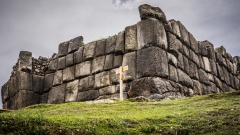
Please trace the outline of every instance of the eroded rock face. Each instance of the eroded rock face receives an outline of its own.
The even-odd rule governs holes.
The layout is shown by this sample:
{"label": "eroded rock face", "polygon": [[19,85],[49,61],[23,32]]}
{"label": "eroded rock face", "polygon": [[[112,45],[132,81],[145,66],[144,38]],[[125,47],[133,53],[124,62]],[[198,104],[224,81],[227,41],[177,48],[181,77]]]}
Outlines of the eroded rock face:
{"label": "eroded rock face", "polygon": [[64,101],[65,96],[65,92],[66,84],[63,84],[55,87],[51,87],[53,88],[49,91],[48,98],[48,103],[53,104],[60,103],[64,103],[65,99]]}
{"label": "eroded rock face", "polygon": [[78,84],[79,80],[73,80],[75,81],[69,82],[67,83],[66,88],[65,98],[65,102],[72,102],[76,101],[78,92]]}
{"label": "eroded rock face", "polygon": [[141,19],[142,20],[148,19],[151,18],[155,18],[162,22],[167,24],[167,22],[165,14],[159,7],[153,7],[147,4],[142,4],[144,5],[139,6],[139,11]]}
{"label": "eroded rock face", "polygon": [[27,51],[21,51],[19,55],[19,70],[22,71],[28,72],[32,71],[32,53]]}

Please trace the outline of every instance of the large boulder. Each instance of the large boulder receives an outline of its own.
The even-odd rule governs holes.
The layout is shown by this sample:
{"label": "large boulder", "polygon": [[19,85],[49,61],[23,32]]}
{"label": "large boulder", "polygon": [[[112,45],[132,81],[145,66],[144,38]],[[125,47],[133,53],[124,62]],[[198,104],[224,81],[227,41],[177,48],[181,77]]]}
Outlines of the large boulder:
{"label": "large boulder", "polygon": [[204,70],[200,69],[198,70],[199,72],[199,80],[200,82],[205,84],[208,85],[209,85],[209,80],[208,75]]}
{"label": "large boulder", "polygon": [[96,57],[94,60],[93,58],[92,67],[92,73],[97,73],[103,71],[105,60],[105,56],[98,56],[100,57]]}
{"label": "large boulder", "polygon": [[125,79],[125,81],[130,81],[135,79],[136,73],[136,52],[129,52],[131,53],[127,53],[123,55],[123,59],[122,66],[128,66],[128,70],[124,72],[123,72]]}
{"label": "large boulder", "polygon": [[211,73],[212,72],[210,63],[208,58],[207,57],[203,57],[204,67],[205,67],[205,71]]}
{"label": "large boulder", "polygon": [[72,66],[74,64],[73,53],[71,53],[67,55],[66,58],[66,67]]}
{"label": "large boulder", "polygon": [[125,46],[124,48],[125,44],[125,32],[123,31],[121,32],[119,32],[117,36],[116,42],[115,53],[118,54],[122,54],[126,51],[124,51]]}
{"label": "large boulder", "polygon": [[77,101],[85,101],[97,99],[99,96],[99,91],[97,90],[87,90],[89,91],[79,92],[78,94]]}
{"label": "large boulder", "polygon": [[63,85],[59,85],[55,87],[54,87],[49,91],[48,96],[48,103],[52,104],[63,103],[64,103],[65,99],[64,101],[65,96],[65,92],[66,84],[61,84]]}
{"label": "large boulder", "polygon": [[21,51],[19,54],[18,64],[20,72],[21,71],[29,72],[32,71],[32,53],[27,51]]}
{"label": "large boulder", "polygon": [[155,46],[159,47],[163,49],[168,49],[168,46],[167,39],[163,23],[158,21],[158,20],[149,18],[151,19],[143,20],[137,23],[137,31],[138,49],[140,49],[145,48],[151,46]]}
{"label": "large boulder", "polygon": [[[33,75],[32,81],[32,89],[34,93],[42,94],[44,89],[44,76]],[[31,83],[31,82],[27,82],[30,83]]]}
{"label": "large boulder", "polygon": [[169,20],[169,21],[171,24],[174,35],[176,35],[179,39],[181,37],[180,28],[179,27],[179,23],[173,19]]}
{"label": "large boulder", "polygon": [[61,70],[57,70],[59,71],[56,71],[54,75],[53,86],[62,84],[63,82],[63,71]]}
{"label": "large boulder", "polygon": [[51,72],[56,71],[58,68],[58,59],[56,58],[57,59],[52,59],[49,64],[48,71]]}
{"label": "large boulder", "polygon": [[19,109],[30,105],[39,104],[40,102],[41,95],[40,97],[40,95],[35,93],[31,91],[24,90],[20,90],[15,96],[15,109]]}
{"label": "large boulder", "polygon": [[167,53],[168,59],[168,64],[173,65],[175,67],[177,67],[178,61],[176,57],[170,53]]}
{"label": "large boulder", "polygon": [[151,18],[155,18],[164,23],[167,23],[167,20],[164,12],[158,7],[153,7],[147,4],[144,4],[139,6],[139,11],[141,20],[143,20]]}
{"label": "large boulder", "polygon": [[105,60],[104,66],[104,70],[109,70],[113,68],[114,60],[114,55],[112,54],[108,54],[110,55],[106,55]]}
{"label": "large boulder", "polygon": [[182,70],[184,70],[184,66],[183,55],[180,53],[178,53],[178,63],[177,67]]}
{"label": "large boulder", "polygon": [[179,20],[178,22],[181,35],[180,39],[183,41],[186,46],[190,47],[189,33],[187,29],[185,27]]}
{"label": "large boulder", "polygon": [[95,54],[95,52],[96,42],[92,42],[90,43],[89,43],[84,46],[83,55],[83,59],[84,61],[89,60],[94,58]]}
{"label": "large boulder", "polygon": [[193,80],[193,90],[196,95],[202,95],[202,87],[200,86],[202,86],[200,82],[196,80]]}
{"label": "large boulder", "polygon": [[96,89],[108,86],[110,85],[110,71],[104,71],[106,72],[102,72],[95,75],[95,79],[94,88]]}
{"label": "large boulder", "polygon": [[217,62],[216,66],[217,64],[216,68],[217,66],[217,71],[218,75],[217,73],[218,78],[220,78],[223,82],[224,80],[224,75],[223,71],[222,66],[220,66]]}
{"label": "large boulder", "polygon": [[198,42],[197,41],[191,33],[189,31],[189,37],[191,46],[190,46],[193,51],[197,54],[199,53]]}
{"label": "large boulder", "polygon": [[179,69],[177,70],[178,72],[178,82],[181,84],[190,88],[193,88],[193,82],[191,78],[185,73],[183,71]]}
{"label": "large boulder", "polygon": [[64,43],[60,43],[58,49],[58,55],[59,57],[64,56],[68,54],[68,50],[69,42],[62,42]]}
{"label": "large boulder", "polygon": [[14,76],[10,77],[10,78],[8,82],[9,96],[10,98],[17,94],[19,92],[20,88],[18,84],[19,84],[17,77],[18,76]]}
{"label": "large boulder", "polygon": [[104,95],[108,95],[115,94],[117,92],[116,87],[115,85],[113,85],[99,89],[99,94],[100,96]]}
{"label": "large boulder", "polygon": [[106,43],[106,39],[101,39],[103,40],[98,40],[96,44],[95,51],[95,57],[101,56],[105,54]]}
{"label": "large boulder", "polygon": [[87,76],[91,74],[91,61],[87,61],[83,62],[79,64],[78,63],[75,67],[75,78],[77,78]]}
{"label": "large boulder", "polygon": [[69,41],[68,49],[68,53],[70,53],[78,50],[80,46],[84,44],[83,41],[83,37],[81,36],[74,38]]}
{"label": "large boulder", "polygon": [[64,69],[63,70],[63,82],[70,81],[74,79],[74,70],[75,66],[71,66],[73,67],[68,67]]}
{"label": "large boulder", "polygon": [[82,78],[79,80],[78,89],[80,92],[89,90],[94,88],[94,84],[95,78],[94,76],[87,76],[89,77]]}
{"label": "large boulder", "polygon": [[107,54],[114,53],[115,52],[116,42],[117,36],[114,35],[114,36],[109,37],[106,41],[106,48],[105,53]]}
{"label": "large boulder", "polygon": [[168,48],[169,52],[176,56],[177,57],[178,57],[178,53],[181,49],[182,51],[182,46],[183,46],[180,40],[177,39],[176,36],[168,32],[167,34],[168,38],[168,44],[169,42]]}
{"label": "large boulder", "polygon": [[9,99],[9,94],[8,87],[8,83],[6,83],[2,86],[1,91],[2,99],[2,103],[4,103],[8,100],[6,99]]}
{"label": "large boulder", "polygon": [[191,61],[189,61],[189,76],[194,79],[198,80],[199,78],[197,65],[193,62]]}
{"label": "large boulder", "polygon": [[125,52],[129,52],[134,51],[138,49],[137,36],[137,25],[132,25],[125,28]]}
{"label": "large boulder", "polygon": [[53,85],[54,73],[49,74],[45,75],[44,84],[44,92],[45,92],[52,88]]}
{"label": "large boulder", "polygon": [[60,57],[62,58],[58,58],[58,69],[64,69],[66,66],[66,57]]}
{"label": "large boulder", "polygon": [[79,49],[75,52],[74,53],[74,64],[77,64],[83,61],[83,51],[84,47],[82,46],[83,47],[79,47]]}
{"label": "large boulder", "polygon": [[215,51],[219,53],[221,56],[226,57],[226,49],[222,46],[215,48]]}
{"label": "large boulder", "polygon": [[166,78],[169,76],[168,69],[168,61],[166,52],[160,48],[156,47],[150,47],[138,51],[137,54],[137,78],[147,77],[156,76],[164,78]]}
{"label": "large boulder", "polygon": [[178,82],[178,77],[177,70],[174,66],[170,65],[169,66],[169,78],[171,81]]}
{"label": "large boulder", "polygon": [[25,90],[32,91],[32,74],[30,73],[19,71],[17,73],[17,78],[16,78],[17,80],[16,85],[18,85],[20,89],[21,90]]}
{"label": "large boulder", "polygon": [[65,102],[73,102],[77,100],[78,88],[78,86],[79,80],[76,80],[69,82],[66,84],[65,97]]}

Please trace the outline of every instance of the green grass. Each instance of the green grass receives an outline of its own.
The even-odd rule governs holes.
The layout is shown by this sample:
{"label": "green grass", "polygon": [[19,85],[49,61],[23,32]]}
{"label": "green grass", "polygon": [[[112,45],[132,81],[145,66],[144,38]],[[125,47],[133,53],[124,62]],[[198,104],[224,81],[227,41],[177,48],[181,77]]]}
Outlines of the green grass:
{"label": "green grass", "polygon": [[189,134],[220,135],[236,135],[240,134],[240,91],[212,95],[198,96],[189,98],[159,102],[132,102],[128,100],[122,102],[118,101],[110,104],[89,104],[76,102],[52,105],[53,104],[45,104],[35,105],[11,112],[1,113],[0,116],[0,134],[64,134],[62,135],[83,134],[110,135],[117,134],[128,135],[150,134],[185,135]]}

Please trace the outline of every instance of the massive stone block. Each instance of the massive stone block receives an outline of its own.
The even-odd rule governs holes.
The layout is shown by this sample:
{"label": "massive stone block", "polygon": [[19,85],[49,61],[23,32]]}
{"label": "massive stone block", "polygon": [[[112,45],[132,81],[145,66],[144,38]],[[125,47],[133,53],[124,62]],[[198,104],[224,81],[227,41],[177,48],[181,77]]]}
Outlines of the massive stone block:
{"label": "massive stone block", "polygon": [[189,33],[189,38],[191,46],[190,46],[193,51],[197,54],[199,53],[198,42],[197,41],[191,33]]}
{"label": "massive stone block", "polygon": [[66,66],[66,57],[62,57],[58,59],[58,69],[64,69]]}
{"label": "massive stone block", "polygon": [[[44,89],[44,76],[33,75],[32,81],[32,89],[34,93],[42,94]],[[31,82],[27,82],[30,83],[31,83]]]}
{"label": "massive stone block", "polygon": [[171,65],[169,65],[169,78],[171,81],[178,82],[178,78],[177,71],[175,67]]}
{"label": "massive stone block", "polygon": [[229,73],[230,85],[233,89],[235,86],[235,82],[233,74]]}
{"label": "massive stone block", "polygon": [[189,75],[189,61],[187,57],[183,56],[184,69],[185,73]]}
{"label": "massive stone block", "polygon": [[177,57],[178,57],[178,52],[182,52],[183,48],[182,50],[182,45],[181,41],[178,40],[175,35],[172,34],[168,32],[167,34],[168,38],[168,43],[169,43],[168,47],[170,47],[168,49],[170,53],[171,53]]}
{"label": "massive stone block", "polygon": [[220,81],[217,77],[214,77],[215,83],[218,88],[222,90],[223,88],[222,83],[221,79]]}
{"label": "massive stone block", "polygon": [[240,90],[240,81],[239,83],[240,80],[235,76],[234,75],[234,80],[235,88],[236,90]]}
{"label": "massive stone block", "polygon": [[190,88],[193,88],[193,82],[191,78],[185,73],[183,71],[179,69],[177,70],[178,72],[178,82],[181,84]]}
{"label": "massive stone block", "polygon": [[137,54],[137,78],[146,77],[156,76],[164,78],[167,78],[169,74],[168,71],[168,61],[167,56],[165,51],[160,48],[156,47],[152,47],[144,49],[138,51]]}
{"label": "massive stone block", "polygon": [[20,86],[17,84],[19,84],[18,80],[19,81],[16,76],[13,76],[12,78],[11,76],[8,82],[9,90],[9,94],[10,98],[17,94],[20,89]]}
{"label": "massive stone block", "polygon": [[73,67],[68,67],[64,69],[63,70],[63,82],[68,81],[70,81],[74,79],[74,74],[75,66],[71,66]]}
{"label": "massive stone block", "polygon": [[77,100],[78,88],[78,86],[79,80],[76,80],[69,82],[66,84],[65,95],[65,102],[73,102]]}
{"label": "massive stone block", "polygon": [[123,54],[125,51],[124,52],[125,48],[125,32],[123,31],[121,32],[119,32],[117,36],[116,42],[115,53],[118,54]]}
{"label": "massive stone block", "polygon": [[164,22],[162,23],[167,23],[167,20],[164,12],[158,7],[153,7],[147,4],[144,4],[139,6],[139,11],[141,20],[149,19],[150,18],[154,18],[159,19],[157,20]]}
{"label": "massive stone block", "polygon": [[188,30],[187,30],[183,24],[179,21],[178,22],[181,35],[180,39],[184,42],[186,46],[190,47],[190,43]]}
{"label": "massive stone block", "polygon": [[215,65],[217,65],[217,69],[218,75],[217,73],[218,78],[220,78],[223,82],[224,80],[224,75],[222,67],[218,64]]}
{"label": "massive stone block", "polygon": [[21,71],[29,72],[32,71],[32,53],[30,52],[25,51],[21,51],[19,54],[18,64],[20,72]]}
{"label": "massive stone block", "polygon": [[209,85],[209,80],[208,75],[204,70],[200,69],[198,70],[199,72],[199,80],[200,82],[205,84],[208,85]]}
{"label": "massive stone block", "polygon": [[109,70],[113,68],[114,60],[114,55],[112,54],[108,54],[110,55],[106,55],[105,59],[104,70]]}
{"label": "massive stone block", "polygon": [[107,54],[114,53],[115,52],[116,42],[117,36],[113,36],[109,37],[106,41],[106,49],[105,53]]}
{"label": "massive stone block", "polygon": [[45,93],[41,95],[40,103],[48,103],[48,93]]}
{"label": "massive stone block", "polygon": [[66,84],[61,84],[63,85],[59,85],[55,87],[54,87],[49,91],[48,96],[48,103],[52,104],[63,103],[64,103],[65,99],[65,94]]}
{"label": "massive stone block", "polygon": [[190,54],[189,56],[189,50],[187,46],[183,45],[182,48],[183,46],[183,55],[184,55],[189,58]]}
{"label": "massive stone block", "polygon": [[86,60],[84,61],[88,60],[93,59],[95,55],[95,52],[96,42],[93,42],[89,43],[84,46],[83,55],[83,60]]}
{"label": "massive stone block", "polygon": [[45,75],[44,84],[44,92],[45,92],[52,88],[53,85],[54,73],[49,74]]}
{"label": "massive stone block", "polygon": [[58,55],[59,57],[64,56],[68,54],[68,48],[69,42],[62,42],[64,43],[60,43],[58,49]]}
{"label": "massive stone block", "polygon": [[56,71],[58,68],[58,59],[52,59],[49,64],[48,70],[51,71]]}
{"label": "massive stone block", "polygon": [[199,42],[200,46],[199,44],[200,51],[201,49],[201,53],[203,56],[207,56],[210,60],[211,59],[215,61],[216,60],[214,51],[214,47],[213,44],[206,40],[204,41]]}
{"label": "massive stone block", "polygon": [[224,73],[223,77],[224,75],[224,79],[228,86],[229,84],[230,86],[230,82],[229,73],[225,67],[221,68],[223,69],[223,75]]}
{"label": "massive stone block", "polygon": [[106,42],[106,40],[104,39],[100,40],[98,40],[96,44],[95,51],[95,57],[101,56],[105,54]]}
{"label": "massive stone block", "polygon": [[184,65],[183,56],[180,52],[178,55],[178,66],[176,66],[182,70],[184,70]]}
{"label": "massive stone block", "polygon": [[9,92],[8,87],[8,83],[6,83],[2,86],[1,91],[2,99],[2,103],[5,103],[8,98],[9,100]]}
{"label": "massive stone block", "polygon": [[109,95],[117,93],[116,86],[114,85],[113,85],[99,89],[99,94],[100,96],[105,95]]}
{"label": "massive stone block", "polygon": [[169,53],[167,53],[168,59],[168,63],[174,66],[175,67],[177,67],[178,63],[178,62],[177,58],[173,55]]}
{"label": "massive stone block", "polygon": [[140,49],[145,48],[151,46],[155,46],[159,47],[163,49],[167,49],[168,48],[166,34],[165,32],[163,23],[158,21],[159,20],[153,19],[146,19],[148,20],[144,20],[137,23],[137,31],[138,49]]}
{"label": "massive stone block", "polygon": [[123,55],[123,59],[122,66],[128,66],[128,70],[124,72],[123,72],[125,79],[125,81],[130,81],[135,79],[136,73],[136,52],[131,52]]}
{"label": "massive stone block", "polygon": [[200,54],[199,57],[199,62],[200,68],[205,69],[205,67],[202,56]]}
{"label": "massive stone block", "polygon": [[72,38],[69,42],[68,49],[68,53],[70,53],[78,50],[80,46],[84,44],[83,42],[83,38],[84,37],[81,36],[77,37],[73,39]]}
{"label": "massive stone block", "polygon": [[66,67],[72,66],[74,64],[73,53],[71,53],[67,55],[66,58]]}
{"label": "massive stone block", "polygon": [[122,64],[123,59],[123,55],[114,55],[114,59],[113,68],[120,67]]}
{"label": "massive stone block", "polygon": [[85,101],[97,99],[99,96],[99,91],[97,90],[88,90],[90,91],[79,92],[78,94],[77,101]]}
{"label": "massive stone block", "polygon": [[127,52],[134,51],[138,49],[137,36],[137,25],[131,25],[133,26],[129,26],[125,28],[125,52]]}
{"label": "massive stone block", "polygon": [[74,64],[77,64],[83,61],[83,51],[84,47],[82,46],[83,47],[79,47],[78,51],[74,52]]}
{"label": "massive stone block", "polygon": [[193,80],[193,90],[196,95],[202,95],[202,86],[200,82],[196,80]]}
{"label": "massive stone block", "polygon": [[105,56],[99,56],[101,57],[97,57],[93,60],[92,65],[92,73],[97,73],[103,71],[104,67],[105,60]]}
{"label": "massive stone block", "polygon": [[104,71],[106,72],[102,72],[100,73],[95,75],[95,80],[94,87],[95,89],[100,88],[107,86],[111,85],[110,84],[110,71]]}
{"label": "massive stone block", "polygon": [[213,74],[217,76],[217,69],[216,64],[213,60],[209,59],[210,66]]}
{"label": "massive stone block", "polygon": [[62,84],[63,82],[63,71],[61,70],[57,70],[59,71],[56,71],[54,75],[53,86]]}
{"label": "massive stone block", "polygon": [[220,64],[220,65],[224,65],[223,62],[223,58],[221,54],[217,52],[215,52],[216,60],[216,62]]}
{"label": "massive stone block", "polygon": [[83,62],[79,64],[78,63],[75,67],[75,78],[77,78],[90,75],[91,73],[91,61],[87,61]]}
{"label": "massive stone block", "polygon": [[206,71],[210,73],[212,72],[210,63],[208,58],[207,57],[203,57],[204,66],[205,68],[204,67],[205,71]]}
{"label": "massive stone block", "polygon": [[178,22],[173,19],[169,20],[171,24],[173,32],[177,37],[181,37],[181,35],[179,25],[180,24],[176,23]]}
{"label": "massive stone block", "polygon": [[199,58],[197,54],[192,51],[190,51],[190,57],[192,60],[197,66],[198,68],[200,65]]}
{"label": "massive stone block", "polygon": [[222,46],[215,48],[215,51],[219,53],[221,56],[226,57],[226,49]]}
{"label": "massive stone block", "polygon": [[120,79],[119,74],[116,74],[116,70],[120,69],[119,68],[115,68],[115,69],[110,70],[110,84],[114,84],[113,85],[121,83],[119,82],[120,80],[119,81],[119,77]]}
{"label": "massive stone block", "polygon": [[199,78],[197,65],[191,61],[189,61],[189,76],[194,79],[198,80]]}
{"label": "massive stone block", "polygon": [[95,78],[94,76],[90,76],[83,78],[79,80],[78,89],[80,92],[89,90],[94,88],[94,84]]}
{"label": "massive stone block", "polygon": [[40,103],[40,99],[41,97],[40,95],[35,93],[31,91],[24,90],[20,90],[16,95],[14,101],[15,99],[14,103],[15,101],[15,109],[19,109],[27,106]]}
{"label": "massive stone block", "polygon": [[16,85],[19,85],[20,90],[25,90],[32,91],[32,82],[31,84],[32,80],[32,74],[30,73],[20,71],[18,72],[17,73],[17,78],[16,78],[17,80]]}

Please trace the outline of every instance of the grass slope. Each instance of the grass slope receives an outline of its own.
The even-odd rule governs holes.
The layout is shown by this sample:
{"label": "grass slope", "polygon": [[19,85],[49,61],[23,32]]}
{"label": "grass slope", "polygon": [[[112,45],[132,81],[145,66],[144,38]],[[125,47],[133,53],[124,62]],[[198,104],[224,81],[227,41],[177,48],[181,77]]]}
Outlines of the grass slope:
{"label": "grass slope", "polygon": [[160,102],[132,102],[128,100],[122,102],[118,101],[110,104],[96,104],[76,103],[78,102],[52,105],[53,104],[45,104],[35,105],[11,112],[0,113],[0,134],[79,134],[94,134],[98,135],[129,134],[133,135],[136,134],[166,134],[170,135],[205,134],[218,135],[222,134],[231,135],[235,135],[240,134],[240,91],[225,93],[212,95],[198,96],[190,98]]}

